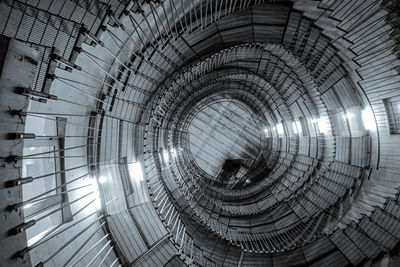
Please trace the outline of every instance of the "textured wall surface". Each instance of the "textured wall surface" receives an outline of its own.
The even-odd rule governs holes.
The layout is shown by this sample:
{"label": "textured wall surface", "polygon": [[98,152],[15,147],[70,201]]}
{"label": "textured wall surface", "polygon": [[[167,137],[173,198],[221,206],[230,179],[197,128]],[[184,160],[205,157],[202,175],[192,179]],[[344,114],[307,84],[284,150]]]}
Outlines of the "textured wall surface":
{"label": "textured wall surface", "polygon": [[71,266],[397,266],[400,235],[399,167],[400,129],[400,42],[398,1],[354,0],[344,1],[190,0],[136,1],[114,0],[57,1],[41,0],[8,0],[0,2],[1,66],[1,213],[0,262],[8,265]]}

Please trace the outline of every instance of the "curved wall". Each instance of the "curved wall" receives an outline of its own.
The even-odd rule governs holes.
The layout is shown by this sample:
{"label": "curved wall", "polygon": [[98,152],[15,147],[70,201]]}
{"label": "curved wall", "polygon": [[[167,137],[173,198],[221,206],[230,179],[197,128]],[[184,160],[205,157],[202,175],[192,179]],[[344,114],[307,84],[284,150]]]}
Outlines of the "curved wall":
{"label": "curved wall", "polygon": [[[45,2],[3,1],[0,9],[8,19],[0,23],[3,39],[11,38],[2,74],[11,100],[9,112],[4,104],[5,124],[22,124],[23,128],[5,132],[10,147],[23,143],[17,150],[3,149],[5,170],[12,170],[2,191],[16,190],[13,196],[4,197],[5,228],[9,233],[2,238],[2,247],[11,242],[16,245],[5,250],[3,261],[21,265],[91,265],[180,266],[184,265],[217,266],[368,265],[388,253],[396,254],[399,238],[398,160],[399,128],[398,15],[395,2],[386,1],[179,1],[170,0],[161,2],[123,1]],[[32,65],[35,74],[22,84],[12,73],[12,69],[23,68],[25,61]],[[232,106],[214,108],[215,103],[237,103]],[[251,118],[243,116],[242,107],[251,112]],[[193,150],[195,144],[201,153]]]}

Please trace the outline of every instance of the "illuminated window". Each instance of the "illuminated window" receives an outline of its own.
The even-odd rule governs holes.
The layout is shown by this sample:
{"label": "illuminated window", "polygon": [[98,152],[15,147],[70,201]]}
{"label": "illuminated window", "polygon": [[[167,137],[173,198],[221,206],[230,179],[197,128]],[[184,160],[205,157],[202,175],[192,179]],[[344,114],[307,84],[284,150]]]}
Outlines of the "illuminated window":
{"label": "illuminated window", "polygon": [[350,132],[349,125],[347,119],[346,114],[343,110],[342,112],[339,112],[332,114],[332,116],[334,127],[335,135],[338,136],[350,136]]}
{"label": "illuminated window", "polygon": [[165,163],[168,163],[169,161],[169,155],[168,150],[163,150],[163,153],[162,153]]}
{"label": "illuminated window", "polygon": [[171,148],[170,151],[171,156],[174,158],[176,158],[177,154],[177,152],[175,148]]}
{"label": "illuminated window", "polygon": [[362,112],[362,119],[364,126],[365,129],[368,130],[376,130],[376,125],[374,115],[372,109],[368,107],[369,108],[365,108]]}
{"label": "illuminated window", "polygon": [[51,217],[52,222],[56,225],[62,222],[69,222],[73,219],[71,209],[69,203],[69,198],[67,184],[67,177],[65,173],[65,135],[67,118],[56,117],[55,124],[49,124],[46,126],[41,119],[33,117],[29,117],[25,130],[29,132],[34,132],[44,136],[50,133],[58,138],[38,140],[29,140],[24,143],[24,156],[22,172],[23,177],[34,176],[40,176],[40,173],[46,173],[50,174],[47,179],[39,179],[27,184],[22,187],[24,200],[32,198],[40,194],[45,194],[41,201],[35,201],[24,206],[24,214],[25,218],[30,218],[46,212],[52,212]]}
{"label": "illuminated window", "polygon": [[266,126],[263,130],[265,135],[265,137],[269,137],[269,130]]}
{"label": "illuminated window", "polygon": [[[371,120],[368,115],[368,122],[365,121],[365,117],[363,111],[361,111],[360,107],[356,106],[348,109],[345,111],[338,112],[332,115],[334,126],[335,136],[346,136],[359,137],[364,135],[367,128],[371,128],[370,127]],[[372,123],[374,123],[374,119],[372,117]],[[368,123],[367,127],[365,123]]]}
{"label": "illuminated window", "polygon": [[395,100],[391,98],[389,99],[385,99],[383,100],[386,111],[389,126],[390,134],[400,134],[400,100]]}
{"label": "illuminated window", "polygon": [[99,182],[102,184],[106,183],[108,179],[107,176],[100,176],[99,178]]}
{"label": "illuminated window", "polygon": [[357,106],[346,110],[345,115],[346,118],[349,124],[350,132],[353,137],[359,137],[364,135],[365,133],[365,127],[363,124],[362,116],[362,112],[360,108]]}
{"label": "illuminated window", "polygon": [[302,129],[300,121],[294,121],[293,123],[293,127],[292,125],[294,133],[300,135],[302,134]]}
{"label": "illuminated window", "polygon": [[[299,124],[302,131],[302,135],[305,136],[309,136],[309,132],[307,122],[305,118],[303,117],[299,117]],[[299,134],[300,136],[300,133]]]}
{"label": "illuminated window", "polygon": [[283,125],[284,124],[280,123],[276,125],[276,129],[279,136],[283,136],[284,134],[284,130]]}
{"label": "illuminated window", "polygon": [[319,133],[322,134],[326,134],[330,132],[331,128],[330,121],[328,120],[330,119],[325,116],[321,116],[321,117],[314,119],[313,122],[317,125]]}
{"label": "illuminated window", "polygon": [[143,181],[144,177],[143,178],[143,173],[142,168],[140,162],[136,162],[129,164],[130,172],[131,177],[136,181],[138,182]]}
{"label": "illuminated window", "polygon": [[[130,177],[132,176],[131,168],[131,164],[128,164],[128,162],[127,157],[124,157],[119,160],[124,164],[119,164],[118,166],[122,184],[126,196],[127,196],[131,195],[134,191]],[[101,176],[99,180],[100,184],[101,182]]]}

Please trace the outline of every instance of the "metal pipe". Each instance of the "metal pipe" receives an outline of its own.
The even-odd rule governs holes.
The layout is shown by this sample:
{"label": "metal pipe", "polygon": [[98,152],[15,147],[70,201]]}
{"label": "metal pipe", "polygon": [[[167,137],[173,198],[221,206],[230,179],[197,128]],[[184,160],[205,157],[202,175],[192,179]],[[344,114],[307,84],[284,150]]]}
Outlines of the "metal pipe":
{"label": "metal pipe", "polygon": [[[115,259],[109,267],[111,267],[120,259],[118,258],[116,259]],[[120,266],[120,265],[119,264],[119,266]]]}
{"label": "metal pipe", "polygon": [[[58,229],[64,225],[66,224],[64,223],[62,223],[55,227],[52,231],[48,233],[31,246],[27,247],[23,250],[19,252],[19,255],[25,253],[26,253],[35,248],[43,244],[51,239],[56,236],[71,228],[76,225],[85,220],[89,218],[93,215],[97,213],[95,212],[94,212],[90,214],[81,219],[73,224],[66,227],[60,231],[56,233],[55,233]],[[85,209],[80,209],[79,211],[74,213],[73,216],[77,215],[77,214],[81,211]],[[98,217],[98,219],[102,218],[102,216],[100,217]]]}
{"label": "metal pipe", "polygon": [[165,240],[170,237],[170,234],[166,234],[165,236],[160,239],[154,244],[145,252],[136,259],[132,263],[131,265],[133,266],[139,261],[147,255],[155,248]]}
{"label": "metal pipe", "polygon": [[65,186],[65,185],[70,184],[80,179],[81,179],[89,174],[90,173],[87,173],[72,180],[64,184],[58,186],[45,192],[38,195],[22,202],[17,203],[12,206],[15,210],[16,207],[17,209],[28,203],[33,202],[31,201],[36,201],[36,199],[42,196],[46,195],[51,192]]}
{"label": "metal pipe", "polygon": [[[18,203],[18,206],[14,205],[13,204],[14,209],[18,209],[18,208],[22,207],[25,209],[31,208],[30,207],[31,206],[36,205],[43,201],[58,197],[60,197],[60,195],[64,195],[69,192],[75,191],[92,185],[89,184],[87,185],[86,185],[71,189],[60,192],[58,195],[53,195],[37,199],[28,203],[26,202],[22,202]],[[45,208],[46,209],[48,209],[53,206],[59,204],[61,200],[60,201],[50,206]],[[35,213],[35,214],[40,212],[44,210],[42,209],[36,212]],[[26,207],[26,204],[30,205],[29,206],[29,207]],[[31,215],[25,217],[29,217],[33,215],[32,213]],[[60,186],[63,187],[65,187],[65,185]]]}
{"label": "metal pipe", "polygon": [[89,267],[97,258],[107,247],[110,243],[111,245],[111,240],[109,240],[97,253],[87,265]]}
{"label": "metal pipe", "polygon": [[92,194],[96,192],[94,191],[91,192],[86,194],[70,202],[68,202],[68,204],[54,210],[46,214],[35,219],[36,222],[41,220],[49,216],[54,213],[63,209],[66,207],[71,205],[75,203]]}
{"label": "metal pipe", "polygon": [[[42,266],[50,260],[67,246],[70,244],[82,234],[88,230],[90,228],[96,223],[99,222],[96,220],[90,224],[86,227],[80,231],[69,240],[65,243],[58,249],[56,251],[43,261],[36,265],[34,266]],[[105,223],[106,222],[102,222],[98,227],[99,228],[103,227]]]}
{"label": "metal pipe", "polygon": [[108,256],[114,248],[114,246],[111,246],[109,250],[108,250],[106,254],[98,265],[99,266],[103,266],[103,264]]}
{"label": "metal pipe", "polygon": [[[107,234],[100,239],[94,244],[82,255],[76,260],[74,262],[71,266],[74,266],[79,262],[88,254],[100,243],[111,234]],[[99,228],[95,231],[85,240],[80,248],[65,262],[63,266],[65,267],[77,254],[87,243],[101,228]]]}
{"label": "metal pipe", "polygon": [[[37,153],[33,154],[25,155],[22,157],[23,159],[33,157],[31,156],[36,156],[41,155],[64,151],[71,150],[84,147],[88,147],[93,145],[97,145],[97,143],[92,143],[90,144],[80,145],[78,146],[70,147],[62,149],[53,150],[46,152]],[[64,137],[59,137],[62,138]]]}

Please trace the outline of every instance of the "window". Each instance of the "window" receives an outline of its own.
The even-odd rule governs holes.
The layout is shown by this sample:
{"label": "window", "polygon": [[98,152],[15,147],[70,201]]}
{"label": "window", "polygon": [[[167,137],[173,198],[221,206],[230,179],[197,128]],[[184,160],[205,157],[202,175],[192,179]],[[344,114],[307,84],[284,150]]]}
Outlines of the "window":
{"label": "window", "polygon": [[349,108],[344,111],[339,112],[332,114],[333,121],[334,125],[335,133],[336,136],[346,136],[359,137],[365,135],[365,126],[363,125],[362,112],[360,107],[356,106],[356,107]]}
{"label": "window", "polygon": [[45,138],[28,140],[24,142],[24,159],[22,162],[22,176],[26,177],[30,176],[35,177],[41,174],[50,174],[42,179],[38,179],[22,187],[24,199],[24,201],[35,197],[42,194],[43,196],[23,206],[25,219],[35,218],[37,216],[54,211],[54,213],[50,215],[52,223],[55,225],[65,222],[69,222],[73,219],[68,197],[67,179],[65,171],[65,146],[66,118],[56,117],[56,121],[55,125],[41,118],[31,117],[27,122],[25,130],[43,136],[47,134],[58,138]]}
{"label": "window", "polygon": [[335,135],[338,136],[350,136],[350,131],[348,123],[346,116],[346,112],[342,111],[343,112],[339,112],[332,114],[332,116],[334,127]]}
{"label": "window", "polygon": [[134,190],[132,186],[132,182],[130,181],[128,169],[128,164],[127,157],[123,157],[120,161],[121,161],[119,165],[118,164],[121,179],[125,194],[125,196],[127,196],[131,195],[134,191]]}
{"label": "window", "polygon": [[303,117],[299,117],[299,119],[302,131],[302,135],[305,136],[309,136],[309,131],[306,119]]}
{"label": "window", "polygon": [[388,98],[390,99],[385,99],[383,100],[386,111],[388,122],[390,134],[400,134],[400,99]]}
{"label": "window", "polygon": [[349,129],[352,137],[359,137],[364,135],[365,133],[365,128],[363,124],[362,115],[362,111],[360,107],[356,106],[346,110],[344,114],[344,119],[347,119],[349,125]]}

